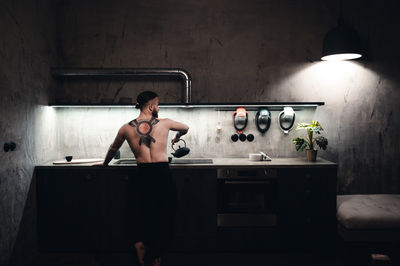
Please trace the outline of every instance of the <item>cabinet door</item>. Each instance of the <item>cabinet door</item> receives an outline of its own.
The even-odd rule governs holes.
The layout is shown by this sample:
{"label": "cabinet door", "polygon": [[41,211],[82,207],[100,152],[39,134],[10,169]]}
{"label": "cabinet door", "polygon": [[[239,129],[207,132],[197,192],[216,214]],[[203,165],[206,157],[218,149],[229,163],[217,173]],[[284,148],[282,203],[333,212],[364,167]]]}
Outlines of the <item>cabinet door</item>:
{"label": "cabinet door", "polygon": [[58,170],[43,170],[39,171],[37,176],[38,224],[39,246],[41,250],[95,250],[100,248],[101,242],[101,210],[102,201],[100,192],[103,180],[95,175],[93,171],[74,170],[68,171]]}
{"label": "cabinet door", "polygon": [[325,248],[330,243],[334,243],[335,229],[336,220],[335,216],[336,210],[336,168],[306,169],[302,168],[300,169],[282,169],[279,171],[278,190],[278,218],[279,238],[281,246],[285,248]]}
{"label": "cabinet door", "polygon": [[105,244],[106,249],[112,251],[128,251],[134,245],[129,242],[128,228],[129,224],[128,215],[129,210],[128,207],[128,183],[129,175],[133,174],[133,170],[125,170],[123,169],[119,171],[115,170],[104,173],[106,181],[105,184],[104,192],[106,200],[105,208],[106,212],[104,219],[106,228],[105,229],[106,238],[107,240]]}
{"label": "cabinet door", "polygon": [[212,248],[215,246],[216,228],[216,190],[217,186],[216,179],[216,171],[209,169],[173,169],[173,174],[176,184],[178,201],[175,232],[175,248],[187,250]]}
{"label": "cabinet door", "polygon": [[291,247],[300,247],[305,238],[304,225],[305,227],[305,215],[304,211],[305,203],[305,193],[304,195],[305,187],[304,178],[298,175],[298,171],[291,169],[279,169],[278,186],[278,229],[279,235],[278,237],[280,246],[284,248]]}
{"label": "cabinet door", "polygon": [[327,249],[328,247],[333,247],[335,242],[336,228],[336,169],[328,168],[326,169],[311,169],[304,172],[305,184],[305,207],[306,229],[309,233],[309,247],[316,248]]}

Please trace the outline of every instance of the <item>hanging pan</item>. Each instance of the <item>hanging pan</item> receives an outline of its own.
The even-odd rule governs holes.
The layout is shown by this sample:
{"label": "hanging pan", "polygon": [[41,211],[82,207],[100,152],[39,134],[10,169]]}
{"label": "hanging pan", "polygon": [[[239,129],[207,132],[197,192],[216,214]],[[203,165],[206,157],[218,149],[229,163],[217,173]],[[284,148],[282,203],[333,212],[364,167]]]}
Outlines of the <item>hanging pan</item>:
{"label": "hanging pan", "polygon": [[246,136],[243,132],[247,126],[248,120],[248,113],[245,108],[239,106],[233,114],[233,121],[234,127],[236,130],[238,134],[236,134],[232,135],[231,139],[235,142],[239,139],[242,141],[244,141],[246,140]]}
{"label": "hanging pan", "polygon": [[270,111],[266,108],[261,108],[256,114],[255,122],[256,124],[257,130],[263,134],[269,129],[271,122],[271,115]]}

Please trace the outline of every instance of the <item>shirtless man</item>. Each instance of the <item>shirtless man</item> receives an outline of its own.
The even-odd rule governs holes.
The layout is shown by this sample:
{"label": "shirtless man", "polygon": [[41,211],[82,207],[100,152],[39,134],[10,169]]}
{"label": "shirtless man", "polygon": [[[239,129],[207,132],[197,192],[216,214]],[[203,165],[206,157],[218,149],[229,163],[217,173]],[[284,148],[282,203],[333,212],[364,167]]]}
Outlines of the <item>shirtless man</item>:
{"label": "shirtless man", "polygon": [[168,119],[158,119],[159,106],[159,99],[156,93],[148,91],[138,94],[136,108],[141,109],[138,117],[120,128],[116,137],[109,149],[102,165],[106,167],[126,139],[137,161],[137,171],[129,180],[130,207],[131,217],[130,222],[132,238],[140,265],[160,265],[161,254],[170,240],[172,236],[176,206],[176,192],[169,166],[167,154],[166,155],[169,130],[178,131],[171,141],[173,143],[179,141],[181,136],[187,133],[189,128],[187,125]]}

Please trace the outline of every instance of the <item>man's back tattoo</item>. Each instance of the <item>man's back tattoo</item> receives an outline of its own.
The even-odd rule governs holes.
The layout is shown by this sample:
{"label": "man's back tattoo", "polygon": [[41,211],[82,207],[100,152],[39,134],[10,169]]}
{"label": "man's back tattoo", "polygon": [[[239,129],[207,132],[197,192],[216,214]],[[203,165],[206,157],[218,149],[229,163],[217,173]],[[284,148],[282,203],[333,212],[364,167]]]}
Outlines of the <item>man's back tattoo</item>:
{"label": "man's back tattoo", "polygon": [[153,126],[157,124],[160,121],[154,117],[153,117],[148,121],[141,121],[139,122],[135,119],[129,122],[128,124],[133,127],[136,127],[136,130],[140,136],[139,145],[143,144],[150,148],[151,141],[152,142],[156,143],[156,140],[149,134],[152,132]]}

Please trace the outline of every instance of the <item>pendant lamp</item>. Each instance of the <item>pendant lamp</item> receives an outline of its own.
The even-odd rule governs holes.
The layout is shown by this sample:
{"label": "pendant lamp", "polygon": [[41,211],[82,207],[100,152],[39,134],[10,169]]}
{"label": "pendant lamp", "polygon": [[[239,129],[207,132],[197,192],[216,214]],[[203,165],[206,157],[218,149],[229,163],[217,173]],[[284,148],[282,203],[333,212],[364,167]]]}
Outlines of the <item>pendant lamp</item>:
{"label": "pendant lamp", "polygon": [[343,60],[356,59],[362,57],[360,39],[358,32],[349,26],[345,24],[345,23],[341,15],[338,21],[338,25],[334,28],[328,31],[324,38],[323,43],[322,55],[321,60]]}

